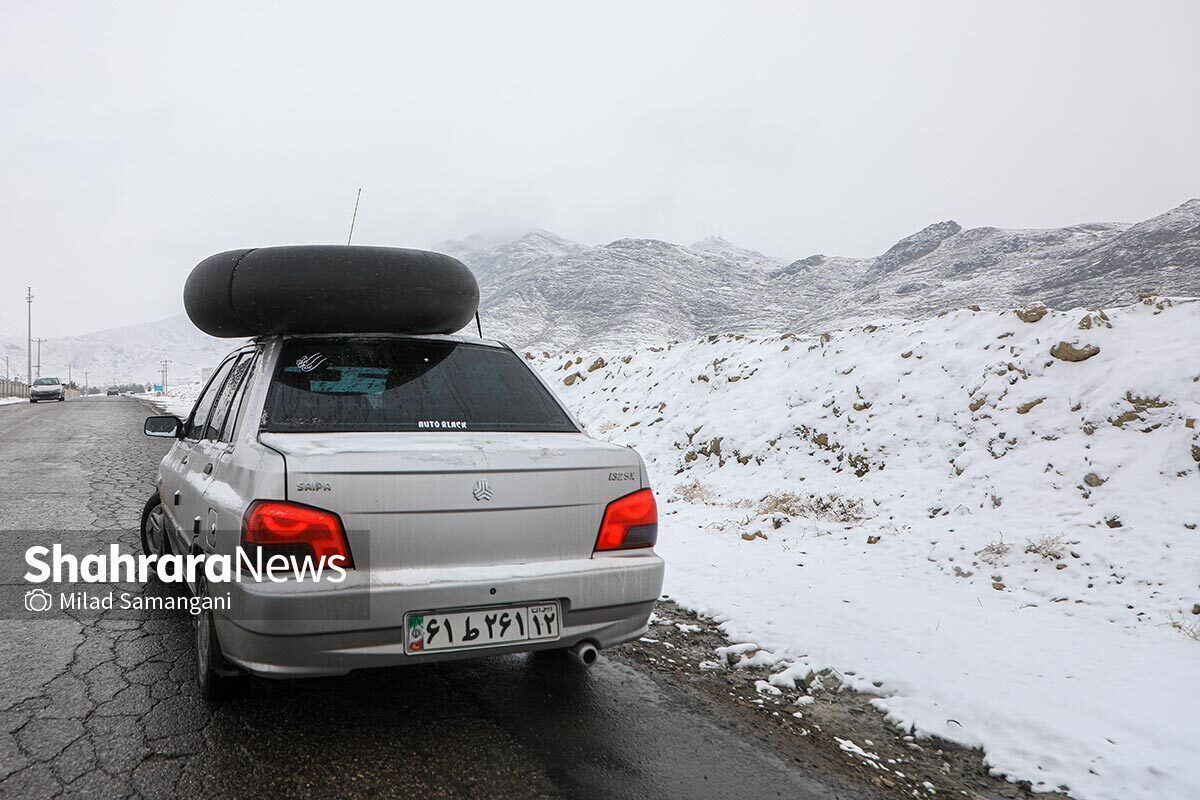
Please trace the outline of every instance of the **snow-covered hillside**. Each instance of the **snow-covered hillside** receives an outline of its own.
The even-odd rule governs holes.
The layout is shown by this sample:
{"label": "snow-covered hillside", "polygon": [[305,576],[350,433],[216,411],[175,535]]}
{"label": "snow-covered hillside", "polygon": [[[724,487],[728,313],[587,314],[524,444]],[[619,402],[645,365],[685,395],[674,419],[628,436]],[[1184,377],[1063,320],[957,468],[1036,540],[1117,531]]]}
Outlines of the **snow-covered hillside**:
{"label": "snow-covered hillside", "polygon": [[686,246],[650,239],[624,239],[594,247],[571,242],[541,230],[518,238],[472,237],[438,246],[469,264],[480,278],[484,331],[520,346],[565,347],[608,345],[631,346],[641,342],[718,333],[769,334],[783,329],[807,332],[884,318],[917,319],[973,303],[996,307],[1040,300],[1059,307],[1108,305],[1135,301],[1140,292],[1200,296],[1200,199],[1196,199],[1139,224],[1093,223],[1046,230],[964,229],[954,221],[938,222],[904,238],[876,258],[847,258],[817,254],[793,261],[773,258],[715,238]]}
{"label": "snow-covered hillside", "polygon": [[878,694],[877,704],[900,726],[982,748],[994,769],[1042,788],[1065,787],[1082,800],[1126,800],[1200,797],[1200,759],[1196,758],[1200,694],[1194,690],[1200,643],[1200,301],[1153,299],[1105,313],[959,310],[924,320],[865,325],[817,336],[718,336],[660,347],[529,356],[596,436],[635,446],[646,456],[660,500],[660,549],[668,560],[667,591],[677,601],[717,617],[754,663],[777,663],[776,687],[790,695],[804,693],[794,679],[831,665],[855,688]]}
{"label": "snow-covered hillside", "polygon": [[[185,316],[181,315],[150,323],[136,324],[70,337],[48,339],[41,346],[41,374],[67,378],[69,364],[72,377],[82,384],[85,370],[91,385],[101,387],[129,382],[158,383],[161,373],[160,362],[165,359],[172,361],[168,366],[168,383],[198,380],[201,368],[213,368],[224,355],[237,346],[241,341],[216,339],[197,330]],[[10,336],[0,341],[0,357],[8,355],[13,366],[23,372],[26,359],[26,343],[23,339]]]}
{"label": "snow-covered hillside", "polygon": [[151,392],[136,394],[135,396],[150,403],[158,408],[163,414],[171,414],[186,420],[190,414],[200,393],[205,386],[205,382],[195,381],[189,383],[177,384],[170,384],[164,393]]}

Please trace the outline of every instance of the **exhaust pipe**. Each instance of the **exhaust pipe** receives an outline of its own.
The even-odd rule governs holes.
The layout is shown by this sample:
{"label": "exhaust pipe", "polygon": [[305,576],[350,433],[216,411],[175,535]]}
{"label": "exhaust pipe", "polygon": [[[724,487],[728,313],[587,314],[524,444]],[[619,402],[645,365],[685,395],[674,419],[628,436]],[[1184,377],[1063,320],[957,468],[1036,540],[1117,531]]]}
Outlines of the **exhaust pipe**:
{"label": "exhaust pipe", "polygon": [[567,650],[568,655],[577,663],[586,668],[588,668],[595,664],[598,659],[599,653],[598,649],[590,641],[581,641]]}

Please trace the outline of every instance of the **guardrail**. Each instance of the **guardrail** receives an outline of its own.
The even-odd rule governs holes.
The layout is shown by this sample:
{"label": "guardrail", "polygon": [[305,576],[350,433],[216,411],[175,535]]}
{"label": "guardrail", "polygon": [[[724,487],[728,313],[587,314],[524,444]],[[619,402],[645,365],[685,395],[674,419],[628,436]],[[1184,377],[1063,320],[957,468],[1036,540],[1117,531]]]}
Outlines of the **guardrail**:
{"label": "guardrail", "polygon": [[0,379],[0,397],[12,397],[27,398],[29,395],[29,386],[25,383],[13,380],[6,380]]}

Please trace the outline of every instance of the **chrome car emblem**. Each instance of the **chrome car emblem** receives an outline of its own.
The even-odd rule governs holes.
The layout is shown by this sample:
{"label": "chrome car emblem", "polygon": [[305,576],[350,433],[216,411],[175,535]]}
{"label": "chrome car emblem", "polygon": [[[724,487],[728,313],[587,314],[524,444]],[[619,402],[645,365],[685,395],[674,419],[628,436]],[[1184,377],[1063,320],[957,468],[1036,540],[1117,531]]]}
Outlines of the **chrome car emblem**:
{"label": "chrome car emblem", "polygon": [[488,481],[485,479],[479,479],[475,485],[472,494],[477,501],[489,501],[493,498],[493,493]]}

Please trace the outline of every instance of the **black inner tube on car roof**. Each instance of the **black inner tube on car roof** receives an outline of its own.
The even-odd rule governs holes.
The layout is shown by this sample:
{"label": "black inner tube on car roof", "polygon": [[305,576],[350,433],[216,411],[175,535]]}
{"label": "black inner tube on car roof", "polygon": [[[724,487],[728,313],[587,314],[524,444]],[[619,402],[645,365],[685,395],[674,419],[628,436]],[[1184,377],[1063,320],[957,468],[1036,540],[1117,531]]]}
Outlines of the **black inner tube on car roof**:
{"label": "black inner tube on car roof", "polygon": [[442,334],[455,332],[469,324],[478,308],[479,292],[475,277],[461,261],[442,253],[404,248],[334,245],[299,245],[232,250],[216,254],[200,262],[191,272],[184,287],[184,303],[188,316],[197,327],[210,335],[229,338],[276,334],[375,333]]}

